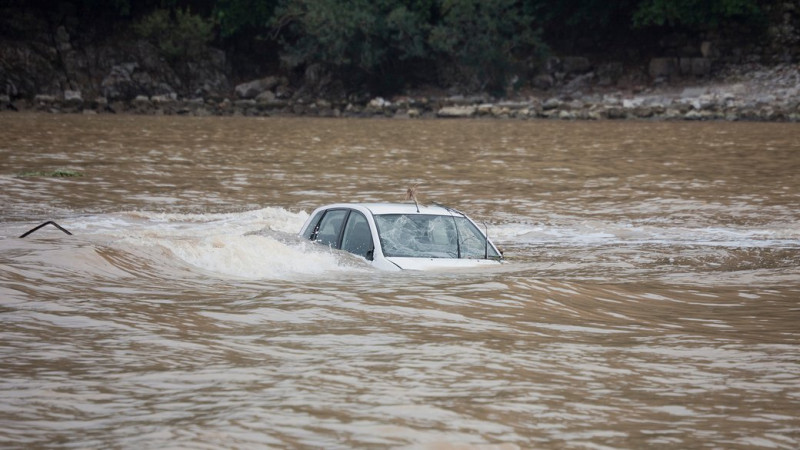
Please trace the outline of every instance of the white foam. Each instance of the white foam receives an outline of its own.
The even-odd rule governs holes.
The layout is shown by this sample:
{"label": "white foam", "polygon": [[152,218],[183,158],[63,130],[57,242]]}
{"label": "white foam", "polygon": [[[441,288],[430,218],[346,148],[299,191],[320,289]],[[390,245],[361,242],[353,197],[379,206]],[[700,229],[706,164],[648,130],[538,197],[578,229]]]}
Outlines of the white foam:
{"label": "white foam", "polygon": [[310,243],[301,243],[290,245],[268,236],[258,235],[236,235],[219,234],[193,239],[176,239],[162,238],[153,240],[159,245],[171,251],[175,256],[192,265],[214,273],[247,278],[281,278],[298,274],[320,274],[343,269],[346,265],[344,255]]}
{"label": "white foam", "polygon": [[[134,252],[138,248],[161,248],[167,252],[146,252],[152,258],[165,255],[212,274],[252,279],[269,279],[363,269],[368,266],[356,257],[303,240],[297,234],[308,216],[305,212],[291,212],[282,208],[265,208],[257,210],[234,213],[208,214],[174,214],[147,212],[130,212],[77,218],[64,223],[73,232],[102,242],[107,246],[125,248]],[[159,267],[169,267],[171,261],[157,261]]]}
{"label": "white foam", "polygon": [[199,228],[208,230],[219,229],[228,232],[241,232],[256,231],[264,229],[289,233],[297,233],[308,216],[306,212],[291,212],[282,208],[270,207],[257,210],[233,213],[180,214],[140,211],[84,217],[79,218],[69,222],[70,229],[81,230],[84,234],[103,233],[109,233],[113,234],[132,230],[143,229],[154,231],[163,231],[170,230],[174,232],[184,230],[193,236]]}
{"label": "white foam", "polygon": [[723,247],[762,247],[795,248],[800,247],[800,230],[792,224],[780,223],[772,223],[749,227],[689,227],[667,224],[637,224],[576,220],[557,224],[528,224],[510,223],[489,227],[490,236],[496,243],[526,246],[536,245],[583,246],[641,244],[683,245]]}

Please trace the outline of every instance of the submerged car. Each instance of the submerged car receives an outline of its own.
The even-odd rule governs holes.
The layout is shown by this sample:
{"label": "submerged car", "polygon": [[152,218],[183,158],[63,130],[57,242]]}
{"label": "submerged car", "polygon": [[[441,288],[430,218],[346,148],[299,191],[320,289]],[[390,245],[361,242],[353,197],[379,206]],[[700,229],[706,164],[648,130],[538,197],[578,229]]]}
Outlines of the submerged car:
{"label": "submerged car", "polygon": [[502,254],[481,229],[465,213],[443,206],[426,206],[414,204],[386,203],[343,203],[324,206],[316,209],[302,227],[300,234],[307,239],[363,257],[375,267],[384,270],[420,270],[442,268],[475,267],[500,264]]}

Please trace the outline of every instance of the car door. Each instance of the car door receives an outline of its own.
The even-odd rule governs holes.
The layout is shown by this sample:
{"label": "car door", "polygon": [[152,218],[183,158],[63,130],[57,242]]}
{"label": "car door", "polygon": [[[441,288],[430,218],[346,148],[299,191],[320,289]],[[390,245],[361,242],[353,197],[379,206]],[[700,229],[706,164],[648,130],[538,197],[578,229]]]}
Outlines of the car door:
{"label": "car door", "polygon": [[333,209],[326,211],[315,231],[312,235],[312,239],[318,242],[335,248],[339,248],[339,241],[345,220],[349,213],[349,209]]}
{"label": "car door", "polygon": [[362,257],[368,260],[373,260],[374,246],[369,224],[365,216],[359,211],[351,210],[346,222],[342,242],[341,249]]}

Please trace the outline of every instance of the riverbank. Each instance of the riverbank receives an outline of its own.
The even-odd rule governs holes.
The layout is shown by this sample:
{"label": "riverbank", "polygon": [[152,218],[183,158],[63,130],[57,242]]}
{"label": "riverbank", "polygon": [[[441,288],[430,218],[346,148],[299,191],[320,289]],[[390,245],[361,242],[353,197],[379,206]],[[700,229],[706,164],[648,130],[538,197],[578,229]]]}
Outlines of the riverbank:
{"label": "riverbank", "polygon": [[63,96],[38,95],[31,99],[12,99],[5,95],[0,96],[0,108],[9,111],[37,111],[51,113],[180,115],[203,116],[300,116],[333,117],[548,119],[571,120],[702,120],[800,122],[800,66],[796,64],[765,65],[747,64],[724,67],[714,77],[630,86],[626,88],[601,86],[592,82],[592,74],[574,77],[571,81],[553,89],[518,92],[501,101],[486,95],[463,96],[440,93],[411,94],[389,98],[380,97],[337,101],[291,97],[282,98],[280,81],[271,78],[240,84],[230,96],[200,96],[192,98],[181,98],[174,94],[146,96],[140,95],[128,101],[117,100],[111,101],[102,96],[84,100],[79,91],[64,91]]}

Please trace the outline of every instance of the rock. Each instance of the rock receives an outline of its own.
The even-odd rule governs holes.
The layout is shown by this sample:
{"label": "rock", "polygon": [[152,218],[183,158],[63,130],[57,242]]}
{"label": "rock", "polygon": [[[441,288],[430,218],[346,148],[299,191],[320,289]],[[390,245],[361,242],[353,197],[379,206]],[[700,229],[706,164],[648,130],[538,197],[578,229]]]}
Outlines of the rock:
{"label": "rock", "polygon": [[692,59],[692,74],[695,76],[699,76],[703,77],[708,76],[711,72],[711,60],[708,58],[702,58],[698,57]]}
{"label": "rock", "polygon": [[153,113],[153,104],[148,96],[144,95],[137,95],[131,102],[130,104],[134,112],[142,114],[145,113]]}
{"label": "rock", "polygon": [[261,85],[261,80],[255,80],[249,82],[243,83],[236,86],[234,90],[237,96],[244,99],[252,98],[256,97],[264,91]]}
{"label": "rock", "polygon": [[268,97],[262,97],[262,100],[256,100],[258,106],[263,109],[281,109],[287,107],[290,103],[288,100],[276,98],[269,100]]}
{"label": "rock", "polygon": [[604,118],[602,112],[598,110],[594,109],[591,110],[587,112],[587,119],[592,120],[601,120]]}
{"label": "rock", "polygon": [[581,100],[576,99],[562,105],[562,108],[568,110],[572,110],[574,111],[583,109],[585,105],[584,104]]}
{"label": "rock", "polygon": [[642,98],[634,98],[632,99],[624,99],[622,100],[622,104],[623,108],[628,109],[633,109],[638,107],[642,105],[644,101]]}
{"label": "rock", "polygon": [[151,101],[155,104],[170,104],[174,103],[177,99],[177,95],[174,93],[169,94],[155,95],[151,97]]}
{"label": "rock", "polygon": [[639,106],[633,109],[633,115],[638,118],[650,118],[654,116],[655,112],[654,108],[646,106]]}
{"label": "rock", "polygon": [[259,104],[266,105],[270,104],[275,101],[276,97],[275,93],[270,90],[268,90],[261,93],[255,97],[255,101]]}
{"label": "rock", "polygon": [[703,114],[700,111],[696,110],[691,110],[684,115],[684,119],[687,120],[693,121],[694,120],[703,120],[704,118]]}
{"label": "rock", "polygon": [[546,100],[542,105],[543,110],[550,110],[555,109],[561,106],[562,104],[561,100],[558,99],[553,97]]}
{"label": "rock", "polygon": [[605,94],[602,98],[601,103],[605,105],[615,106],[622,105],[622,100],[619,94]]}
{"label": "rock", "polygon": [[678,62],[679,72],[682,75],[691,75],[691,63],[693,58],[687,57],[681,57],[683,58],[678,58]]}
{"label": "rock", "polygon": [[368,102],[368,107],[380,110],[391,105],[391,102],[388,101],[381,97],[376,97],[372,99],[371,99],[369,103]]}
{"label": "rock", "polygon": [[617,84],[624,74],[624,67],[622,63],[616,62],[609,62],[611,63],[602,64],[597,68],[596,75],[598,81],[598,85],[603,86],[611,86]]}
{"label": "rock", "polygon": [[702,77],[708,75],[711,69],[711,63],[710,59],[701,57],[685,57],[679,59],[680,73],[683,75],[689,75]]}
{"label": "rock", "polygon": [[482,103],[477,106],[477,114],[481,116],[491,115],[493,109],[494,109],[495,105],[491,103]]}
{"label": "rock", "polygon": [[133,73],[140,67],[134,61],[113,66],[107,76],[102,80],[101,85],[103,95],[109,99],[113,100],[117,99],[130,100],[141,93],[138,84],[133,78]]}
{"label": "rock", "polygon": [[309,108],[304,104],[300,103],[296,103],[292,105],[291,106],[291,110],[293,114],[298,115],[304,115],[308,113],[309,112]]}
{"label": "rock", "polygon": [[670,78],[678,73],[678,64],[675,57],[662,57],[660,58],[652,58],[649,63],[648,70],[649,75],[653,78]]}
{"label": "rock", "polygon": [[624,109],[616,106],[612,106],[605,109],[605,116],[609,119],[626,119],[627,115]]}
{"label": "rock", "polygon": [[63,104],[66,112],[80,112],[83,108],[83,99],[80,91],[72,90],[65,90],[63,94],[64,99]]}
{"label": "rock", "polygon": [[495,106],[491,111],[492,116],[498,118],[506,118],[510,116],[511,110],[507,107]]}
{"label": "rock", "polygon": [[291,98],[293,94],[293,90],[288,84],[288,82],[284,83],[282,81],[275,89],[275,94],[277,99],[287,99]]}
{"label": "rock", "polygon": [[708,58],[717,58],[719,55],[719,51],[716,44],[710,41],[705,41],[701,43],[700,50],[703,57]]}
{"label": "rock", "polygon": [[274,89],[280,82],[279,78],[271,76],[268,77],[240,84],[235,87],[235,92],[238,97],[244,99],[251,99],[255,98],[260,94],[266,91]]}
{"label": "rock", "polygon": [[511,111],[511,116],[515,118],[521,119],[525,119],[529,117],[530,117],[530,108],[523,108],[519,109],[516,109]]}
{"label": "rock", "polygon": [[45,94],[39,94],[34,97],[34,102],[41,104],[51,104],[56,102],[56,98],[54,96]]}
{"label": "rock", "polygon": [[68,51],[72,49],[70,42],[70,38],[68,33],[63,25],[60,25],[56,30],[54,38],[57,48],[60,52],[64,52]]}
{"label": "rock", "polygon": [[683,89],[681,93],[681,98],[686,99],[698,97],[702,95],[706,95],[708,93],[708,89],[704,87],[691,87]]}
{"label": "rock", "polygon": [[378,97],[371,99],[363,111],[368,114],[379,115],[383,114],[389,117],[397,110],[397,107],[390,102],[381,97]]}
{"label": "rock", "polygon": [[563,71],[569,74],[582,74],[590,71],[592,67],[590,62],[588,58],[580,56],[570,56],[562,58],[562,65]]}
{"label": "rock", "polygon": [[81,91],[75,91],[68,89],[64,91],[64,101],[68,103],[83,103],[83,98],[81,95]]}
{"label": "rock", "polygon": [[709,94],[705,94],[697,98],[695,104],[695,109],[702,110],[713,110],[717,108],[717,100],[716,96]]}
{"label": "rock", "polygon": [[527,107],[531,104],[529,102],[517,101],[501,101],[496,105],[501,107],[508,108],[511,110],[519,110]]}
{"label": "rock", "polygon": [[405,119],[409,119],[409,117],[407,109],[403,108],[398,108],[390,117],[394,119],[401,119],[399,120]]}
{"label": "rock", "polygon": [[256,106],[256,100],[252,99],[240,99],[233,102],[234,106],[235,106],[240,109],[246,109],[251,108]]}
{"label": "rock", "polygon": [[528,100],[529,108],[528,106],[529,114],[529,115],[534,116],[539,113],[542,109],[542,102],[537,98],[532,98]]}
{"label": "rock", "polygon": [[743,95],[747,93],[748,89],[746,85],[741,83],[737,83],[730,86],[728,88],[729,91],[737,95]]}
{"label": "rock", "polygon": [[205,117],[210,116],[212,115],[210,111],[204,107],[203,107],[195,110],[194,109],[193,115],[199,117]]}
{"label": "rock", "polygon": [[64,94],[64,99],[65,103],[71,106],[79,106],[83,104],[83,99],[80,91],[74,90],[65,90],[63,96]]}
{"label": "rock", "polygon": [[591,89],[592,84],[595,78],[595,73],[590,72],[576,76],[565,84],[564,89],[569,92],[574,92],[579,91],[585,89]]}
{"label": "rock", "polygon": [[533,78],[532,85],[536,88],[543,90],[547,90],[551,88],[554,84],[554,80],[552,76],[548,74],[540,74]]}
{"label": "rock", "polygon": [[477,110],[476,106],[449,106],[441,108],[437,112],[437,116],[445,118],[460,118],[471,117],[475,115]]}

